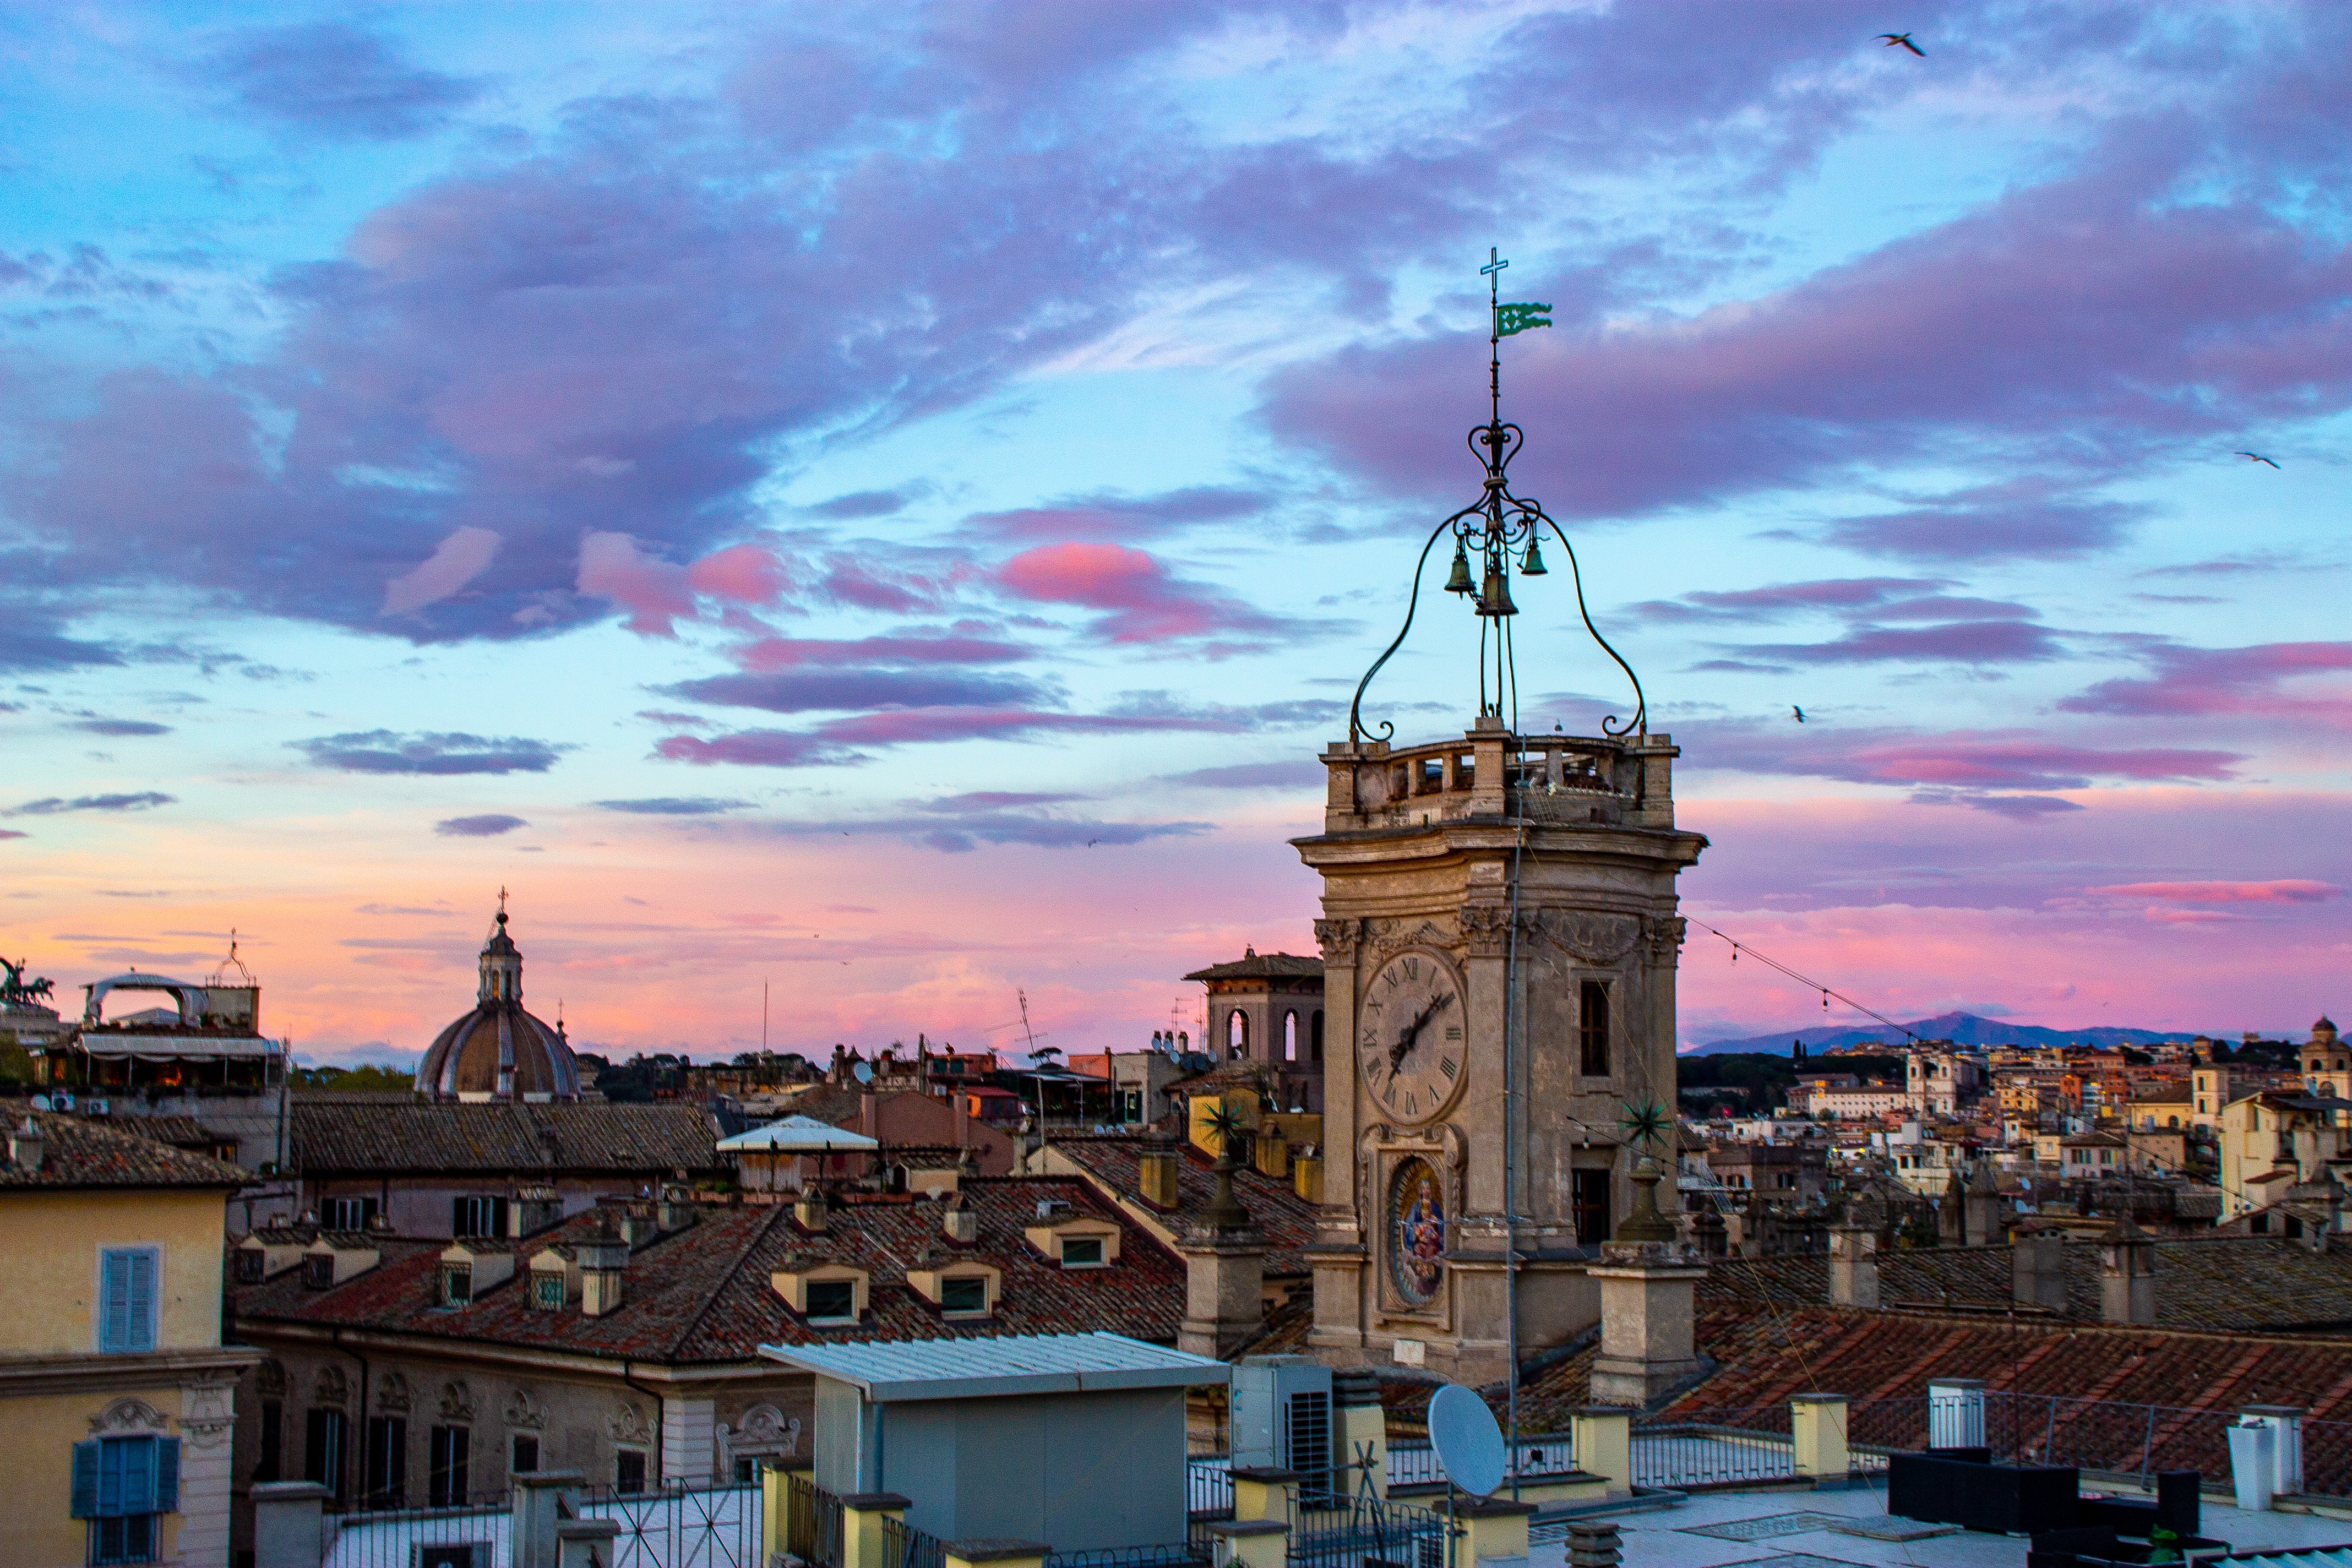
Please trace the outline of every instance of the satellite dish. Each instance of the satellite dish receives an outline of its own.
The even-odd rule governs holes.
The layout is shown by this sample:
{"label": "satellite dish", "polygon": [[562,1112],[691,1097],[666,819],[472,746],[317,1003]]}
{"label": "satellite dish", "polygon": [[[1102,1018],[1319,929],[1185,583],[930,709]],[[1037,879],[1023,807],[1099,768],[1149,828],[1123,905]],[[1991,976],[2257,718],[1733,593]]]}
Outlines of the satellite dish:
{"label": "satellite dish", "polygon": [[852,1075],[860,1085],[871,1083],[874,1076],[873,1070],[870,1065],[861,1059],[852,1067]]}
{"label": "satellite dish", "polygon": [[31,1098],[30,1107],[33,1110],[46,1112],[53,1109],[48,1096],[37,1094]]}
{"label": "satellite dish", "polygon": [[1447,1384],[1437,1391],[1427,1411],[1430,1440],[1439,1465],[1454,1486],[1471,1495],[1485,1498],[1501,1486],[1505,1475],[1504,1445],[1500,1429],[1491,1410],[1475,1392],[1460,1384]]}

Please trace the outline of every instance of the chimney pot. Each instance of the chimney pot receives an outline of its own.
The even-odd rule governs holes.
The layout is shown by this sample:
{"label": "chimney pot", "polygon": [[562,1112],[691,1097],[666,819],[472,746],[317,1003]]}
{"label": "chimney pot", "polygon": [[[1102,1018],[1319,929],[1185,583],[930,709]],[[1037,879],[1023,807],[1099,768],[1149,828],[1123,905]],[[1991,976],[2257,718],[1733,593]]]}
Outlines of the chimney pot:
{"label": "chimney pot", "polygon": [[21,1127],[10,1134],[8,1144],[9,1160],[12,1166],[27,1173],[37,1173],[43,1168],[45,1157],[45,1136],[38,1124],[28,1115]]}

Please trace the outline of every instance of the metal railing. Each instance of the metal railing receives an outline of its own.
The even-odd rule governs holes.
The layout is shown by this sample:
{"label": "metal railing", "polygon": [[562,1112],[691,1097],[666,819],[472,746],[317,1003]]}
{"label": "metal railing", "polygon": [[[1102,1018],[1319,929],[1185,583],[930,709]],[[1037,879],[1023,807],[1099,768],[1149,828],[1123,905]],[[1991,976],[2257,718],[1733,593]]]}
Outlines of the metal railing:
{"label": "metal railing", "polygon": [[1923,1396],[1864,1401],[1849,1405],[1846,1411],[1849,1467],[1852,1471],[1871,1472],[1885,1471],[1891,1454],[1918,1450],[1927,1444],[1927,1400]]}
{"label": "metal railing", "polygon": [[[1569,1433],[1521,1434],[1513,1448],[1517,1458],[1516,1474],[1522,1479],[1566,1474],[1576,1468],[1573,1438]],[[1386,1479],[1390,1486],[1443,1483],[1446,1478],[1427,1438],[1395,1438],[1385,1444]]]}
{"label": "metal railing", "polygon": [[1194,1458],[1187,1461],[1187,1513],[1193,1519],[1231,1519],[1234,1509],[1234,1490],[1229,1457],[1220,1456],[1211,1458]]}
{"label": "metal railing", "polygon": [[1631,1426],[1630,1444],[1633,1485],[1665,1488],[1717,1487],[1785,1478],[1794,1474],[1789,1405],[1780,1405],[1706,1411],[1695,1416],[1677,1418],[1637,1418]]}
{"label": "metal railing", "polygon": [[1448,1522],[1434,1511],[1366,1495],[1349,1497],[1328,1493],[1302,1493],[1291,1497],[1288,1511],[1287,1568],[1360,1568],[1371,1562],[1411,1568],[1448,1568]]}
{"label": "metal railing", "polygon": [[939,1538],[907,1524],[900,1519],[887,1515],[883,1518],[882,1530],[886,1568],[945,1568],[945,1542]]}
{"label": "metal railing", "polygon": [[1195,1540],[1182,1542],[1048,1553],[1045,1568],[1212,1568],[1214,1554],[1212,1542]]}
{"label": "metal railing", "polygon": [[421,1555],[417,1549],[473,1547],[477,1568],[486,1568],[510,1557],[511,1504],[505,1494],[484,1494],[481,1500],[458,1508],[350,1510],[328,1516],[336,1528],[331,1545],[322,1559],[322,1568],[409,1568]]}
{"label": "metal railing", "polygon": [[611,1520],[619,1526],[608,1568],[761,1568],[761,1488],[754,1482],[695,1487],[673,1483],[630,1491],[601,1487],[584,1490],[572,1508],[578,1518]]}
{"label": "metal railing", "polygon": [[839,1497],[820,1488],[805,1475],[793,1472],[786,1479],[786,1551],[804,1563],[837,1568],[844,1563],[844,1512]]}

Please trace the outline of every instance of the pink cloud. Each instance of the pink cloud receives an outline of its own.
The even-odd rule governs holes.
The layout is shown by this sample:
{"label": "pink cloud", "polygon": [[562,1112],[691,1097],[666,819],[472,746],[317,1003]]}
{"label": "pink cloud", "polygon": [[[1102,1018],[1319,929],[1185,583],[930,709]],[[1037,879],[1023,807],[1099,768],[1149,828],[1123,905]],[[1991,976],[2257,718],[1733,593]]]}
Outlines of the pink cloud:
{"label": "pink cloud", "polygon": [[742,647],[734,655],[737,664],[746,671],[761,673],[806,666],[869,666],[1007,663],[1025,658],[1030,651],[1014,643],[971,637],[876,637],[853,639],[800,639],[779,637],[762,637]]}
{"label": "pink cloud", "polygon": [[2301,642],[2218,648],[2159,646],[2148,651],[2151,676],[2105,680],[2057,705],[2064,711],[2142,717],[2175,717],[2216,714],[2314,718],[2352,726],[2352,695],[2336,687],[2314,694],[2285,689],[2288,681],[2352,670],[2352,642]]}
{"label": "pink cloud", "polygon": [[2190,904],[2242,903],[2309,903],[2328,900],[2344,890],[2338,885],[2309,879],[2281,879],[2263,881],[2151,881],[2088,888],[2084,891],[2092,895],[2136,899],[2147,898]]}
{"label": "pink cloud", "polygon": [[1930,734],[1890,729],[1841,730],[1830,727],[1699,721],[1679,727],[1685,749],[1685,766],[1833,778],[1851,782],[1970,790],[2063,790],[2085,788],[2097,777],[2150,782],[2228,780],[2244,758],[2239,753],[2196,748],[2135,747],[2111,748],[2075,743],[2027,731],[1956,731]]}
{"label": "pink cloud", "polygon": [[502,540],[495,531],[469,526],[457,529],[442,540],[430,557],[407,573],[389,580],[385,586],[383,614],[396,615],[411,613],[457,593],[489,566]]}
{"label": "pink cloud", "polygon": [[1265,633],[1275,629],[1276,622],[1242,603],[1174,578],[1161,563],[1146,552],[1117,543],[1067,542],[1038,547],[1017,554],[998,568],[994,580],[1008,593],[1031,602],[1070,605],[1106,612],[1094,631],[1114,644],[1149,643],[1202,637],[1222,632]]}
{"label": "pink cloud", "polygon": [[683,567],[644,552],[634,537],[619,532],[590,531],[581,540],[576,589],[583,595],[608,599],[629,612],[626,628],[641,636],[674,637],[676,620],[698,616],[697,595],[740,604],[767,604],[781,595],[784,585],[784,567],[770,552],[755,544],[741,544],[723,549]]}

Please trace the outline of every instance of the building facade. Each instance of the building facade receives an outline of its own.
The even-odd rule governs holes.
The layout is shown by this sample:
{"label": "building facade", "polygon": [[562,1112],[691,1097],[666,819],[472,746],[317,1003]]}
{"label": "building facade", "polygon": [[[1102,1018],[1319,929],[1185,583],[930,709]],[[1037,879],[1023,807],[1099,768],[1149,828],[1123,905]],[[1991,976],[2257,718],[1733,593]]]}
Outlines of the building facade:
{"label": "building facade", "polygon": [[230,1556],[230,1438],[237,1376],[259,1359],[258,1352],[221,1342],[223,1201],[247,1178],[239,1167],[69,1115],[33,1113],[9,1133],[0,1188],[0,1418],[8,1432],[13,1506],[0,1512],[0,1561],[45,1567],[86,1563],[184,1563],[191,1568],[227,1568]]}

